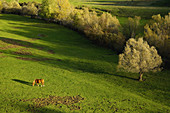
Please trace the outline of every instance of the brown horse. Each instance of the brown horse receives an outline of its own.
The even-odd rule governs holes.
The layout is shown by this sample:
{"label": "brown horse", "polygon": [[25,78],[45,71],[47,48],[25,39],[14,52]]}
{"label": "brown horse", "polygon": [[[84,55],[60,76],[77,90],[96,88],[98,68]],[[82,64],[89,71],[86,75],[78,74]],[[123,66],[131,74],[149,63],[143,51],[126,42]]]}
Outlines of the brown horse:
{"label": "brown horse", "polygon": [[34,87],[35,83],[39,86],[40,82],[41,83],[41,87],[44,86],[45,86],[44,83],[44,79],[36,79],[34,80],[32,85],[33,85]]}

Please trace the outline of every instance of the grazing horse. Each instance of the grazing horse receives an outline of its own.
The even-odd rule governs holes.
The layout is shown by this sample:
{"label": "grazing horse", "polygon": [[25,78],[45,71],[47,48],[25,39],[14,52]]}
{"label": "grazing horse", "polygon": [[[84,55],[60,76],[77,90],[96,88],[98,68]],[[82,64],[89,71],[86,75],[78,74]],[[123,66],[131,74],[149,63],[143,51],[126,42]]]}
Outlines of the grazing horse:
{"label": "grazing horse", "polygon": [[34,80],[32,85],[33,85],[34,87],[35,83],[39,86],[40,82],[41,83],[41,87],[44,86],[45,86],[44,83],[44,79],[36,79]]}

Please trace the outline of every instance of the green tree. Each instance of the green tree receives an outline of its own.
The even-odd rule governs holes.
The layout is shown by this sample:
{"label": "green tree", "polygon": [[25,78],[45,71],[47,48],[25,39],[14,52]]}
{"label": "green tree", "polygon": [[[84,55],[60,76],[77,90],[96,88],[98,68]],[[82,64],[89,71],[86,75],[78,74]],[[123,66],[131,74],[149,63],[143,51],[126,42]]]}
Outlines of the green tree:
{"label": "green tree", "polygon": [[[165,15],[165,17],[161,17],[161,15],[160,14],[152,16],[153,20],[153,23],[150,25],[147,24],[144,28],[145,29],[144,36],[145,34],[144,39],[148,41],[149,44],[155,46],[158,50],[158,51],[162,56],[167,57],[169,53],[168,52],[170,49],[169,43],[170,35],[170,12],[169,15]],[[170,59],[170,56],[169,57]]]}
{"label": "green tree", "polygon": [[128,21],[124,27],[123,26],[124,35],[126,36],[127,40],[130,38],[135,38],[136,34],[137,36],[137,31],[138,31],[141,18],[139,16],[135,16],[134,18],[129,17],[128,20]]}
{"label": "green tree", "polygon": [[143,38],[139,38],[137,42],[135,39],[131,38],[126,42],[126,46],[124,52],[125,53],[120,54],[119,57],[118,69],[124,71],[132,72],[137,73],[139,73],[139,81],[143,81],[142,77],[144,72],[153,71],[158,71],[160,70],[160,66],[162,62],[161,56],[159,56],[154,46],[150,47],[146,41],[143,41]]}
{"label": "green tree", "polygon": [[49,4],[49,0],[42,0],[42,4],[41,9],[39,15],[44,18],[49,18],[51,16],[50,14],[50,10],[49,6],[50,8]]}
{"label": "green tree", "polygon": [[70,4],[68,0],[50,0],[49,5],[50,13],[53,14],[55,19],[60,20],[58,21],[66,20],[72,11],[73,9]]}

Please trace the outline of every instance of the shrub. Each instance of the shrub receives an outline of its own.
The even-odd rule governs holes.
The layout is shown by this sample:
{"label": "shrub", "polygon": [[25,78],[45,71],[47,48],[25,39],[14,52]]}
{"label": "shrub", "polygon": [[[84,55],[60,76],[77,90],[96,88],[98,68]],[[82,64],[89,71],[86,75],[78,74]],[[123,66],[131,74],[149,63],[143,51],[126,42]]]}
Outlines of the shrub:
{"label": "shrub", "polygon": [[26,15],[30,15],[32,18],[38,15],[38,10],[34,3],[30,2],[28,4],[23,6],[22,9],[22,14]]}
{"label": "shrub", "polygon": [[49,18],[51,15],[50,14],[49,1],[50,0],[42,0],[42,5],[40,11],[39,10],[39,15],[43,18]]}
{"label": "shrub", "polygon": [[19,4],[16,0],[12,0],[12,2],[11,0],[8,4],[5,0],[3,3],[3,12],[7,13],[20,14],[21,12],[21,6]]}
{"label": "shrub", "polygon": [[125,43],[125,39],[123,35],[120,31],[120,27],[121,27],[119,22],[117,18],[108,13],[104,13],[100,16],[97,16],[97,13],[95,11],[91,12],[86,8],[84,8],[82,13],[78,14],[77,12],[75,18],[76,19],[75,21],[78,28],[79,29],[81,29],[87,36],[88,37],[92,40],[96,42],[101,45],[103,45],[107,47],[111,48],[119,52],[120,52],[123,47],[124,43]]}
{"label": "shrub", "polygon": [[0,14],[3,8],[3,5],[1,0],[0,3]]}
{"label": "shrub", "polygon": [[147,40],[149,44],[155,46],[158,50],[160,54],[164,57],[169,57],[170,59],[170,53],[168,52],[170,49],[169,43],[170,37],[170,12],[169,15],[164,16],[166,17],[161,17],[160,14],[152,16],[153,20],[153,23],[150,25],[147,24],[144,28],[145,29],[144,33],[145,37],[144,36],[145,40]]}
{"label": "shrub", "polygon": [[128,20],[128,21],[124,27],[123,29],[124,33],[125,37],[126,35],[127,40],[130,38],[135,38],[138,28],[139,30],[140,19],[142,19],[138,16],[136,16],[133,18],[129,17]]}
{"label": "shrub", "polygon": [[49,4],[50,12],[52,15],[53,13],[53,18],[54,18],[59,21],[63,21],[67,20],[67,19],[72,11],[73,9],[70,4],[68,0],[51,0]]}
{"label": "shrub", "polygon": [[160,56],[159,56],[154,46],[150,47],[146,41],[143,41],[143,38],[139,38],[137,42],[135,39],[131,38],[126,42],[126,46],[124,52],[125,53],[120,54],[119,57],[118,69],[124,71],[132,72],[141,74],[140,75],[139,77],[139,81],[142,81],[142,77],[144,72],[153,71],[158,71],[160,70],[160,66],[162,62],[162,60]]}

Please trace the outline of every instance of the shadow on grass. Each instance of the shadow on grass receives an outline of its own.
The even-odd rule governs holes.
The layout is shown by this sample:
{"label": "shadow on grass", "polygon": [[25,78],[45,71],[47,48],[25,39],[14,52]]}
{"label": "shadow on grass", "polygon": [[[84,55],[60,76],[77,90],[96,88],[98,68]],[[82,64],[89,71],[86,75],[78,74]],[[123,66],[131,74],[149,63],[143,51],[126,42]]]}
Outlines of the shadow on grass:
{"label": "shadow on grass", "polygon": [[138,79],[126,76],[115,74],[113,75],[119,77],[129,79],[133,80],[138,81]]}
{"label": "shadow on grass", "polygon": [[30,82],[25,81],[17,79],[11,79],[16,82],[17,82],[30,86],[32,86],[32,83]]}
{"label": "shadow on grass", "polygon": [[13,106],[15,106],[20,112],[35,113],[66,113],[59,110],[54,109],[45,107],[38,108],[35,106],[31,104],[25,104],[27,103],[23,104],[22,102],[22,104],[17,102],[17,104],[13,104]]}
{"label": "shadow on grass", "polygon": [[[6,15],[0,16],[0,20],[10,20],[11,22],[9,23],[12,29],[7,30],[9,31],[4,30],[3,32],[26,37],[27,38],[26,40],[20,39],[16,39],[6,36],[2,36],[0,37],[0,41],[7,44],[16,46],[17,51],[13,49],[7,48],[0,50],[4,53],[21,60],[39,62],[40,64],[47,65],[54,67],[57,67],[71,71],[80,71],[94,73],[102,73],[109,74],[114,71],[114,69],[111,64],[117,64],[118,60],[118,56],[113,52],[109,50],[107,53],[106,49],[94,46],[92,43],[79,34],[75,32],[58,25],[54,24],[47,24],[44,22],[40,20],[28,19],[24,17],[13,15],[8,15],[4,14]],[[29,50],[20,51],[19,47],[25,48],[34,49],[41,51],[47,52],[48,56],[38,54],[33,51],[34,52],[30,52]],[[40,43],[37,43],[38,41],[42,41],[49,44],[44,45]],[[33,38],[37,39],[37,42],[34,41],[36,40],[28,40],[31,39],[35,39]],[[47,30],[45,26],[49,26]],[[57,58],[56,56],[63,56]],[[105,67],[109,66],[109,69]],[[67,57],[65,58],[63,60],[63,57]],[[17,28],[17,31],[16,29],[12,28]],[[29,53],[31,54],[26,54]]]}
{"label": "shadow on grass", "polygon": [[[89,2],[86,4],[99,5],[105,5],[120,6],[139,6],[146,7],[150,6],[151,3],[155,3],[152,1],[132,1],[134,2],[130,1],[91,1],[93,2]],[[94,2],[96,3],[93,3]]]}

